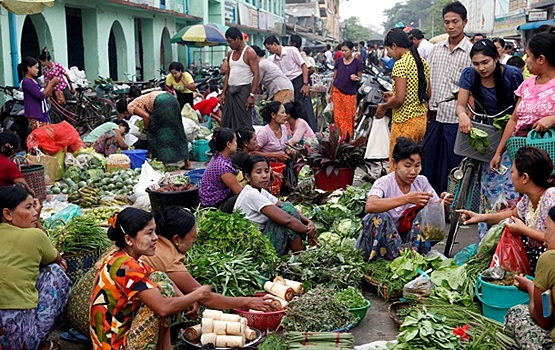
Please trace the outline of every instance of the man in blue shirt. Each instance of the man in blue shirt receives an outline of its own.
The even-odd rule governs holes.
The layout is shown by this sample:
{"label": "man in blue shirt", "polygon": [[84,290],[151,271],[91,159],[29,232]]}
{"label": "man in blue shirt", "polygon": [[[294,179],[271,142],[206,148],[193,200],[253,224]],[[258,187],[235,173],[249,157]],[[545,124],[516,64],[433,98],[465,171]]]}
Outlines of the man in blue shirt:
{"label": "man in blue shirt", "polygon": [[363,64],[363,67],[366,67],[367,63],[367,57],[368,59],[366,46],[364,41],[360,41],[359,44],[359,46],[360,58]]}

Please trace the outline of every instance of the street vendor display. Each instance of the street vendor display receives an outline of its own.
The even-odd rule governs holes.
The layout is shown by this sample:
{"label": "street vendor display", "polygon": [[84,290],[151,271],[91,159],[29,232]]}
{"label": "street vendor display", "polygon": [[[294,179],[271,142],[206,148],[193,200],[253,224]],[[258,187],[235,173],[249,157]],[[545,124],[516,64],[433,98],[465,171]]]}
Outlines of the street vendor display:
{"label": "street vendor display", "polygon": [[0,257],[0,266],[3,276],[0,300],[0,327],[5,333],[0,338],[0,346],[4,349],[35,349],[40,346],[55,348],[59,344],[47,340],[48,335],[54,328],[55,322],[62,314],[68,300],[70,281],[64,271],[67,267],[64,260],[43,232],[36,228],[39,219],[32,195],[24,188],[19,186],[0,187],[1,218],[0,229],[4,247],[10,247],[4,250]]}
{"label": "street vendor display", "polygon": [[[140,256],[151,256],[155,253],[157,241],[154,219],[150,213],[134,208],[126,208],[113,218],[108,235],[119,249],[112,253],[101,267],[95,280],[91,296],[90,321],[90,333],[93,349],[116,348],[124,347],[135,348],[143,348],[149,344],[168,344],[170,340],[169,321],[167,317],[189,309],[195,303],[206,300],[211,291],[210,286],[202,286],[185,296],[174,289],[171,281],[164,272],[155,272],[151,267],[139,260]],[[120,313],[125,316],[117,321],[113,318]]]}
{"label": "street vendor display", "polygon": [[445,205],[447,209],[452,201],[452,197],[447,197],[448,193],[444,192],[438,197],[435,191],[424,176],[419,175],[422,165],[422,148],[409,138],[399,138],[393,150],[393,167],[395,171],[377,180],[372,187],[369,193],[365,208],[367,214],[363,220],[363,230],[357,240],[357,248],[364,250],[364,260],[370,261],[380,258],[392,260],[398,257],[403,247],[412,248],[424,254],[430,250],[431,244],[422,238],[420,225],[421,217],[418,212],[430,202],[437,202],[445,198]]}

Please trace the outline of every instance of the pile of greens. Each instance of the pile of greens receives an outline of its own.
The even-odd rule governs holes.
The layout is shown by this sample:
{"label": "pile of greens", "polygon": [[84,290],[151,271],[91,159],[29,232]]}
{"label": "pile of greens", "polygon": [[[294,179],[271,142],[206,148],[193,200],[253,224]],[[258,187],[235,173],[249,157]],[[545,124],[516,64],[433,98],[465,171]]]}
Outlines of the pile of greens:
{"label": "pile of greens", "polygon": [[47,235],[54,246],[59,252],[63,252],[65,257],[75,255],[86,253],[97,253],[105,251],[111,246],[111,242],[108,237],[105,230],[100,227],[92,218],[84,216],[75,216],[65,225],[54,225],[47,229]]}
{"label": "pile of greens", "polygon": [[271,333],[271,334],[267,336],[265,340],[258,346],[258,350],[288,350],[288,348],[285,339],[275,333]]}
{"label": "pile of greens", "polygon": [[345,289],[338,292],[334,296],[336,300],[346,305],[350,309],[363,307],[367,305],[368,301],[364,297],[360,291],[356,287],[350,286]]}
{"label": "pile of greens", "polygon": [[207,253],[213,252],[232,253],[236,255],[250,250],[255,270],[266,276],[273,276],[278,259],[275,249],[267,237],[259,231],[255,224],[248,220],[243,213],[235,210],[232,214],[224,213],[218,210],[207,210],[199,213],[200,216],[197,222],[197,229],[196,242],[192,249],[200,249],[200,246]]}
{"label": "pile of greens", "polygon": [[350,286],[359,286],[366,265],[362,258],[361,252],[353,248],[331,245],[324,245],[317,247],[308,247],[307,249],[296,254],[290,254],[283,257],[283,261],[278,265],[277,270],[278,274],[288,279],[299,281],[303,281],[303,286],[307,289],[321,285],[337,290],[346,288]]}
{"label": "pile of greens", "polygon": [[257,291],[261,290],[265,279],[258,271],[259,266],[257,261],[254,258],[255,254],[251,250],[240,251],[238,250],[225,253],[206,249],[202,245],[196,244],[187,253],[186,265],[188,270],[195,279],[203,285],[211,285],[214,292],[229,296],[251,296]]}
{"label": "pile of greens", "polygon": [[486,150],[490,145],[490,141],[489,141],[487,132],[484,131],[473,126],[470,131],[468,141],[469,146],[475,149],[481,154],[485,154]]}
{"label": "pile of greens", "polygon": [[317,287],[309,291],[303,295],[292,300],[286,307],[286,315],[282,321],[282,325],[286,331],[311,332],[326,332],[342,328],[350,324],[355,324],[358,318],[350,313],[345,304],[336,301],[332,290],[324,287]]}

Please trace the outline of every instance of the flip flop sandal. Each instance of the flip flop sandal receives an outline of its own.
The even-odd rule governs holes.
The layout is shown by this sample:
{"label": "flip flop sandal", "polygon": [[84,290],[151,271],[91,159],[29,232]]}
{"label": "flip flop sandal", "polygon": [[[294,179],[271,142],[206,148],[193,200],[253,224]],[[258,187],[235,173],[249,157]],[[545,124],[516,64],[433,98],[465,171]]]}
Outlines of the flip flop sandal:
{"label": "flip flop sandal", "polygon": [[84,344],[90,344],[91,342],[92,341],[78,332],[72,329],[71,329],[67,332],[65,332],[60,335],[60,338],[66,341],[75,343]]}
{"label": "flip flop sandal", "polygon": [[48,350],[59,350],[60,348],[60,344],[58,342],[51,340],[47,340],[46,343],[47,341],[49,345]]}

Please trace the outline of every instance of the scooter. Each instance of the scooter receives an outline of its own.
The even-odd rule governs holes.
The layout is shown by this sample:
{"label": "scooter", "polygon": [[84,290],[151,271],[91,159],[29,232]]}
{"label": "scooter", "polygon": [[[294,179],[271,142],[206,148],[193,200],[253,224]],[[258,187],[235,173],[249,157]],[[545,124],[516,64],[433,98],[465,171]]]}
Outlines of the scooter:
{"label": "scooter", "polygon": [[383,93],[393,91],[393,87],[391,78],[385,75],[375,66],[372,65],[366,69],[367,77],[363,84],[359,88],[357,93],[358,101],[355,119],[355,137],[368,137],[371,129],[372,123],[378,104],[383,102]]}
{"label": "scooter", "polygon": [[26,149],[26,139],[29,133],[29,125],[28,120],[25,116],[24,103],[24,93],[17,88],[9,86],[0,86],[0,91],[10,98],[0,109],[0,131],[10,130],[18,134],[21,140],[21,147]]}

